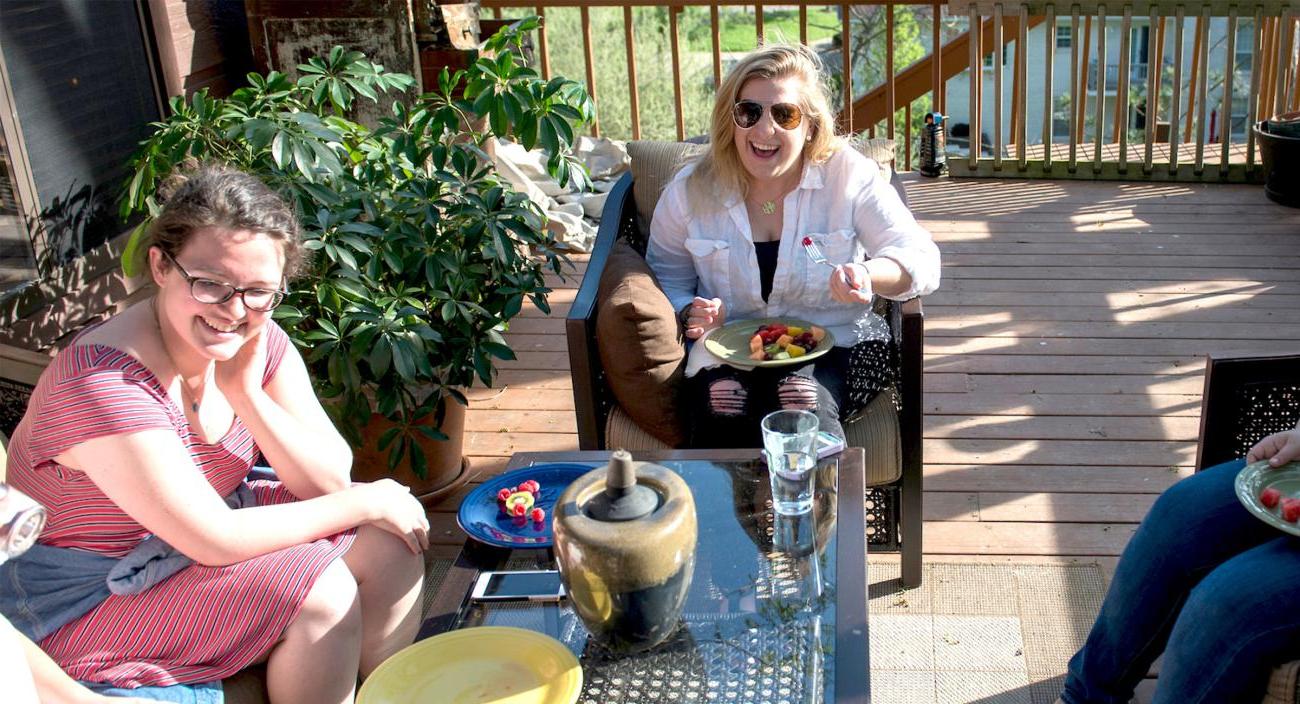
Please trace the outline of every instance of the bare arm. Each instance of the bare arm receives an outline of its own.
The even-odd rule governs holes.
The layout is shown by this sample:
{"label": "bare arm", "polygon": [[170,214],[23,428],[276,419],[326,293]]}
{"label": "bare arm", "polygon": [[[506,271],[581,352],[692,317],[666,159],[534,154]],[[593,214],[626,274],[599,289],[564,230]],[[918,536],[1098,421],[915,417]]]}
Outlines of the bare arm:
{"label": "bare arm", "polygon": [[263,371],[266,367],[265,352],[267,330],[256,339],[248,342],[236,357],[217,366],[217,381],[235,413],[249,430],[260,449],[286,487],[299,499],[308,499],[343,490],[350,486],[351,450],[335,428],[317,400],[302,359],[294,347],[289,345],[274,375],[264,388],[261,383]]}
{"label": "bare arm", "polygon": [[371,522],[402,537],[415,553],[427,546],[427,523],[422,508],[405,487],[390,480],[355,486],[300,502],[231,510],[206,480],[174,432],[160,429],[96,438],[76,445],[55,459],[64,465],[81,470],[117,505],[141,525],[199,563],[212,566],[231,564],[316,539]]}

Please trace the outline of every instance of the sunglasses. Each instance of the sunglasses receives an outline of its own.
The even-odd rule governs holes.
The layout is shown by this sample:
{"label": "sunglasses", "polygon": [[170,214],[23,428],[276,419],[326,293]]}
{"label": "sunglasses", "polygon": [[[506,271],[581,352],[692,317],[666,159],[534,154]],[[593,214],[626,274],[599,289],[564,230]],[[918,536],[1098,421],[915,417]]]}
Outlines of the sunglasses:
{"label": "sunglasses", "polygon": [[[733,119],[737,127],[744,129],[752,128],[761,118],[765,108],[763,104],[750,100],[740,100],[735,103],[732,111]],[[784,130],[793,130],[801,124],[802,118],[802,110],[796,105],[789,103],[776,103],[768,107],[774,122]]]}

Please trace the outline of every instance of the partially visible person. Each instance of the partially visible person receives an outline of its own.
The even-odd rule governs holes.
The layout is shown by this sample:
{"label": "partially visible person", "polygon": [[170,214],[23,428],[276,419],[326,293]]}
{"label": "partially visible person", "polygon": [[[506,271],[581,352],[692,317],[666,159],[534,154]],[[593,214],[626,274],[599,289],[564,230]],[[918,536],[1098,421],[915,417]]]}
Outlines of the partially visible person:
{"label": "partially visible person", "polygon": [[[0,615],[0,684],[3,688],[6,702],[14,704],[89,704],[110,702],[143,704],[144,700],[106,697],[95,693],[74,681],[31,641],[16,631],[4,617]],[[0,455],[0,565],[23,554],[37,537],[45,521],[44,510],[3,482],[5,466],[4,457]],[[0,433],[0,446],[5,438]]]}
{"label": "partially visible person", "polygon": [[128,697],[112,697],[99,694],[83,686],[70,677],[34,643],[12,627],[7,620],[0,616],[0,681],[4,688],[4,701],[14,704],[151,704],[157,701]]}
{"label": "partially visible person", "polygon": [[[157,293],[74,338],[44,372],[9,447],[9,481],[48,509],[48,524],[30,554],[5,566],[19,593],[0,592],[5,616],[76,680],[119,689],[211,684],[257,662],[267,662],[267,690],[274,703],[351,703],[357,680],[414,638],[418,623],[428,518],[407,488],[389,480],[366,484],[350,482],[351,453],[315,398],[303,359],[270,315],[304,261],[298,225],[290,208],[258,179],[225,167],[210,165],[177,173],[158,192],[162,210],[151,224],[144,256]],[[56,580],[74,581],[105,562],[140,566],[106,594],[99,586],[88,596],[70,587],[28,597]],[[245,481],[259,455],[273,466],[279,480]]]}
{"label": "partially visible person", "polygon": [[1300,545],[1300,541],[1251,515],[1235,496],[1234,480],[1245,464],[1265,460],[1275,469],[1300,458],[1299,427],[1266,437],[1251,448],[1245,458],[1212,467],[1180,481],[1160,496],[1124,551],[1098,617],[1082,649],[1071,660],[1060,702],[1067,704],[1126,704],[1158,655],[1164,655],[1152,704],[1218,704],[1259,702],[1263,697],[1271,669],[1300,655]]}
{"label": "partially visible person", "polygon": [[[836,135],[818,55],[804,46],[770,45],[750,53],[731,70],[717,91],[707,152],[681,170],[663,191],[652,220],[646,258],[682,319],[688,338],[697,339],[728,321],[768,317],[807,319],[831,331],[836,346],[813,362],[776,369],[740,369],[705,359],[694,349],[687,371],[687,408],[694,408],[690,444],[699,447],[759,447],[759,419],[776,408],[815,411],[822,429],[843,437],[841,421],[866,406],[879,391],[893,385],[895,372],[888,324],[872,310],[873,295],[903,300],[931,292],[940,284],[940,257],[931,237],[917,222],[875,164]],[[830,266],[813,259],[805,240],[816,246]]]}

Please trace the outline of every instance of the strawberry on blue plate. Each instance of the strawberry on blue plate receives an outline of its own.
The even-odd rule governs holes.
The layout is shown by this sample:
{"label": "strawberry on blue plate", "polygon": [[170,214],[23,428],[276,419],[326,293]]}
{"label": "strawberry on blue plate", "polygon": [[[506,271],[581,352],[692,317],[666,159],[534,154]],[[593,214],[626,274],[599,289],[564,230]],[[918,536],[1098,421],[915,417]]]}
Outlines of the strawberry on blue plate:
{"label": "strawberry on blue plate", "polygon": [[[461,504],[457,516],[458,525],[471,537],[489,545],[508,548],[545,548],[553,545],[551,518],[556,501],[572,481],[592,470],[594,465],[570,463],[541,463],[490,478],[470,492]],[[502,489],[517,488],[530,479],[540,485],[531,508],[541,508],[545,518],[539,522],[528,516],[510,516],[502,509],[497,497]]]}

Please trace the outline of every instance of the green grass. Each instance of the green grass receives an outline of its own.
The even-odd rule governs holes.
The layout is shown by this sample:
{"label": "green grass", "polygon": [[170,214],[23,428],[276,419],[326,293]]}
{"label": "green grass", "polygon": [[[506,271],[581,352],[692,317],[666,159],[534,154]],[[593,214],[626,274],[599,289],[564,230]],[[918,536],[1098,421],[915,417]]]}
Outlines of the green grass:
{"label": "green grass", "polygon": [[[752,10],[723,8],[719,17],[721,52],[741,52],[753,50],[756,45],[756,33]],[[798,10],[764,9],[765,36],[769,41],[797,43],[800,39]],[[808,9],[808,42],[815,42],[838,34],[840,30],[839,18],[833,10],[813,7]],[[688,30],[687,43],[690,51],[712,51],[708,14],[706,8],[688,8],[687,12],[695,11],[702,15],[698,24],[694,24],[694,31]]]}

